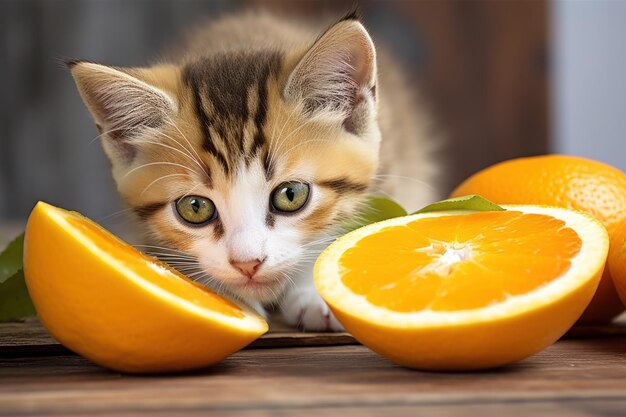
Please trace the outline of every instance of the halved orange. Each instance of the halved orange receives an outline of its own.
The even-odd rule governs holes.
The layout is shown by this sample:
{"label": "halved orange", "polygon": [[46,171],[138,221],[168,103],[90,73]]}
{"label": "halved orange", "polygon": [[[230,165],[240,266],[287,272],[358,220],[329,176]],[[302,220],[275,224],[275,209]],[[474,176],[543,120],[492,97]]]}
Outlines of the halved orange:
{"label": "halved orange", "polygon": [[559,338],[574,324],[590,301],[601,277],[608,250],[607,230],[596,220],[585,213],[560,208],[505,205],[506,211],[425,213],[388,220],[361,228],[339,239],[324,251],[315,265],[315,284],[341,324],[361,342],[375,351],[405,366],[431,370],[471,370],[504,365],[527,357],[547,347]]}
{"label": "halved orange", "polygon": [[103,366],[114,370],[133,373],[182,371],[211,365],[244,347],[267,331],[267,323],[254,312],[220,297],[209,289],[188,279],[173,269],[143,254],[80,214],[39,202],[30,215],[25,234],[24,257],[24,271],[28,290],[41,320],[51,335],[68,348]]}

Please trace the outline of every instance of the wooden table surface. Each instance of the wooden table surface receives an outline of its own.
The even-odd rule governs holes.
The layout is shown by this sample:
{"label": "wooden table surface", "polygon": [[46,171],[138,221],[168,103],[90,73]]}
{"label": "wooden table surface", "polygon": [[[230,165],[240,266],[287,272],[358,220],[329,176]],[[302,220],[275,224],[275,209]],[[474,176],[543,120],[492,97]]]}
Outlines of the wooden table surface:
{"label": "wooden table surface", "polygon": [[17,416],[139,415],[230,416],[414,416],[419,414],[433,416],[538,416],[559,415],[571,417],[586,416],[626,416],[626,326],[619,325],[597,328],[579,328],[551,347],[529,359],[507,367],[489,371],[466,373],[438,373],[414,371],[397,366],[356,343],[347,335],[277,333],[269,335],[251,347],[233,355],[214,367],[187,374],[151,376],[128,376],[105,370],[68,351],[49,338],[37,323],[0,324],[0,416]]}

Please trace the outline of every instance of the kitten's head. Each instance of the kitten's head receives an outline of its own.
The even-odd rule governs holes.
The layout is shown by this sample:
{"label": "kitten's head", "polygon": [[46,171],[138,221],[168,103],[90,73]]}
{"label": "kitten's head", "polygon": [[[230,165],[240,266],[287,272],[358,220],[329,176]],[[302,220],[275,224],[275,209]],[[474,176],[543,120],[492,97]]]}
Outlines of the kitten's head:
{"label": "kitten's head", "polygon": [[376,63],[374,46],[364,27],[357,20],[345,19],[334,25],[309,48],[289,52],[262,50],[218,53],[188,60],[180,65],[165,64],[148,68],[124,69],[83,62],[69,64],[79,90],[102,135],[102,145],[112,164],[113,175],[122,196],[158,243],[188,255],[179,260],[197,259],[197,269],[191,275],[206,275],[219,287],[239,297],[270,303],[282,292],[294,267],[311,255],[309,246],[352,214],[366,194],[377,166],[380,135],[376,120]]}

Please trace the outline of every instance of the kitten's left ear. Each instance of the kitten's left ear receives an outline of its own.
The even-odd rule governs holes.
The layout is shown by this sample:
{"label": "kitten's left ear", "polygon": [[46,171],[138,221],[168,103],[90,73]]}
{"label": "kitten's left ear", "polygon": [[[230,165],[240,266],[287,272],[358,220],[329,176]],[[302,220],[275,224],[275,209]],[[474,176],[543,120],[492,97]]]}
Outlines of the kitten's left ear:
{"label": "kitten's left ear", "polygon": [[288,79],[284,92],[285,98],[289,101],[302,101],[305,109],[312,114],[326,111],[341,115],[344,119],[344,127],[353,133],[360,133],[375,112],[376,86],[376,54],[373,42],[363,25],[357,20],[351,17],[336,23],[317,40],[295,67]]}

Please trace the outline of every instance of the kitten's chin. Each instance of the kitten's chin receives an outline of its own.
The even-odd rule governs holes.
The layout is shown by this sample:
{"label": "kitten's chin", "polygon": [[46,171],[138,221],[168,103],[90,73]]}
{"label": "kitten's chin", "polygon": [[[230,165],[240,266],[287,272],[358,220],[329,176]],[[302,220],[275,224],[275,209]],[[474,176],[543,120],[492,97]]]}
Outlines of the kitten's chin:
{"label": "kitten's chin", "polygon": [[284,290],[284,284],[277,281],[266,282],[255,280],[248,280],[240,283],[229,283],[228,290],[236,297],[248,301],[255,301],[263,304],[267,304],[275,302],[280,298]]}

